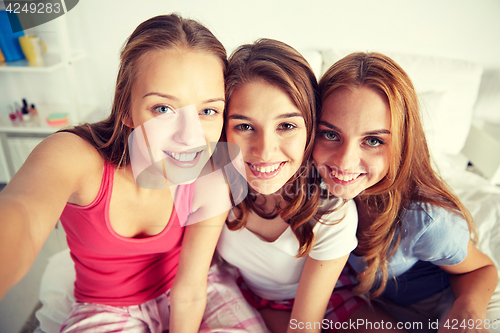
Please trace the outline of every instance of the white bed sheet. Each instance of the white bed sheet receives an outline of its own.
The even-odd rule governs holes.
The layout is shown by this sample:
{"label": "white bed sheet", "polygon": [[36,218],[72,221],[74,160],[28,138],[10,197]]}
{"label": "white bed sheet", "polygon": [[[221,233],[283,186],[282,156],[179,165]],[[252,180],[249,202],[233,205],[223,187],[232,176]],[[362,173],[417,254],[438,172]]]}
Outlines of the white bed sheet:
{"label": "white bed sheet", "polygon": [[[464,204],[471,212],[476,224],[479,239],[478,248],[492,258],[498,269],[500,262],[500,187],[491,184],[483,178],[473,173],[464,170],[462,165],[457,164],[455,159],[445,155],[434,156],[435,163],[443,178],[461,199]],[[59,328],[69,312],[74,301],[73,292],[73,285],[75,278],[74,266],[69,254],[69,250],[64,250],[51,257],[41,282],[40,297],[43,307],[35,314],[40,323],[40,332],[59,332]],[[496,288],[488,308],[487,317],[491,320],[496,319],[500,320],[500,283]],[[500,328],[496,329],[490,329],[491,332],[500,332]]]}
{"label": "white bed sheet", "polygon": [[[474,219],[477,231],[479,241],[477,245],[479,249],[489,256],[495,264],[500,275],[499,265],[500,263],[500,187],[489,183],[487,180],[474,173],[463,170],[460,166],[455,163],[452,158],[445,155],[434,157],[434,160],[443,178],[459,197],[462,202],[470,211]],[[500,283],[499,283],[491,300],[489,305],[487,314],[489,319],[496,319],[500,320]],[[491,332],[500,332],[500,328]]]}

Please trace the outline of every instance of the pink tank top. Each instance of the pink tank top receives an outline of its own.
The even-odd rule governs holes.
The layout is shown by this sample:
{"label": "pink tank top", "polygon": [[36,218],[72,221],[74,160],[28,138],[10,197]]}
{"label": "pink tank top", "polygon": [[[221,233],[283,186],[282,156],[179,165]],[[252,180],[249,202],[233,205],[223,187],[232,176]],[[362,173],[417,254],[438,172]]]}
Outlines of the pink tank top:
{"label": "pink tank top", "polygon": [[172,214],[166,228],[159,234],[145,238],[129,238],[118,235],[112,228],[109,219],[109,208],[113,185],[114,165],[105,163],[102,181],[98,195],[92,203],[87,206],[80,206],[67,203],[60,219],[67,235],[67,240],[76,269],[75,295],[76,301],[119,306],[128,306],[141,304],[157,297],[171,288],[177,270],[184,229],[178,221],[185,221],[190,213],[195,184],[179,185],[177,191]]}

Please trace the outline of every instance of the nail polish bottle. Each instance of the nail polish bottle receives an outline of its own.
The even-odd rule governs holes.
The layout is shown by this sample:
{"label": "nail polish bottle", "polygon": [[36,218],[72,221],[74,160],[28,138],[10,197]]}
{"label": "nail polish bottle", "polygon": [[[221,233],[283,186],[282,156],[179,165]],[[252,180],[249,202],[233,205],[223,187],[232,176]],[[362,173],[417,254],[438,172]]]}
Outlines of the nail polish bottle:
{"label": "nail polish bottle", "polygon": [[9,105],[9,117],[12,122],[16,121],[17,117],[16,111],[12,105]]}
{"label": "nail polish bottle", "polygon": [[23,106],[22,111],[21,109],[23,121],[27,121],[26,122],[30,121],[31,118],[30,113],[29,113],[27,108]]}
{"label": "nail polish bottle", "polygon": [[18,121],[23,121],[23,115],[21,110],[19,109],[17,109],[16,112],[17,118],[20,120]]}
{"label": "nail polish bottle", "polygon": [[22,100],[23,105],[22,109],[23,119],[25,121],[30,121],[31,117],[29,110],[29,106],[26,99],[24,97]]}
{"label": "nail polish bottle", "polygon": [[37,109],[36,110],[35,104],[31,104],[31,107],[29,109],[30,114],[34,116],[38,114]]}
{"label": "nail polish bottle", "polygon": [[31,104],[31,106],[28,110],[31,116],[31,122],[32,122],[37,125],[41,124],[40,123],[38,112],[35,106],[35,104]]}

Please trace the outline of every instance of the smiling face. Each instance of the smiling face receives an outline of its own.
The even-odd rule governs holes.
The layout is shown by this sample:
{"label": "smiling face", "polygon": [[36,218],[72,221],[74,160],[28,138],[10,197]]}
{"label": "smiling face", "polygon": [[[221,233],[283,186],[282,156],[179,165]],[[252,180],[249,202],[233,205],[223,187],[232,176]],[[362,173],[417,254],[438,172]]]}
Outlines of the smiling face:
{"label": "smiling face", "polygon": [[242,151],[245,167],[247,180],[251,187],[261,194],[271,194],[281,189],[285,184],[297,171],[302,163],[307,137],[307,132],[305,122],[301,112],[294,104],[288,95],[282,90],[261,80],[245,83],[232,93],[227,110],[226,134],[228,141],[237,144]]}
{"label": "smiling face", "polygon": [[391,154],[391,122],[389,105],[387,99],[379,93],[368,87],[362,86],[354,90],[340,88],[333,91],[323,102],[322,114],[319,125],[313,153],[315,163],[329,190],[333,195],[346,199],[354,198],[364,190],[378,183],[388,173]]}
{"label": "smiling face", "polygon": [[[206,53],[174,48],[165,50],[148,52],[141,59],[137,76],[132,89],[130,116],[126,125],[135,129],[134,132],[140,131],[139,136],[144,136],[145,145],[150,146],[150,155],[155,165],[160,164],[160,173],[164,165],[167,178],[171,183],[178,184],[194,181],[208,160],[212,151],[207,145],[218,141],[222,130],[224,103],[224,78],[220,60],[214,56]],[[147,150],[143,155],[149,155]]]}

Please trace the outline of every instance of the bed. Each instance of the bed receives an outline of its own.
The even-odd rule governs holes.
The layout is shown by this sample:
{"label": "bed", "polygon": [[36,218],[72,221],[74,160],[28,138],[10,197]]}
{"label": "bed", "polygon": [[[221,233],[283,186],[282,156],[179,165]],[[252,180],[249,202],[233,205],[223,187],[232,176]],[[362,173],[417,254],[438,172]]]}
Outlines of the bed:
{"label": "bed", "polygon": [[[385,52],[404,68],[411,77],[419,96],[425,130],[436,168],[471,212],[475,220],[479,239],[478,248],[489,255],[499,268],[500,261],[500,186],[495,185],[500,162],[500,138],[493,137],[496,130],[500,133],[500,108],[500,76],[496,71],[490,72],[486,71],[478,65],[467,61],[414,54],[408,54]],[[42,305],[36,315],[40,325],[36,332],[58,332],[60,325],[66,316],[74,299],[72,294],[75,272],[67,249],[51,257],[42,279],[40,298]],[[302,52],[309,62],[318,76],[337,60],[355,50],[306,50]],[[500,319],[500,285],[498,285],[489,305],[487,315],[490,320]],[[491,331],[500,333],[500,327]],[[490,135],[486,134],[485,128],[489,128]]]}

